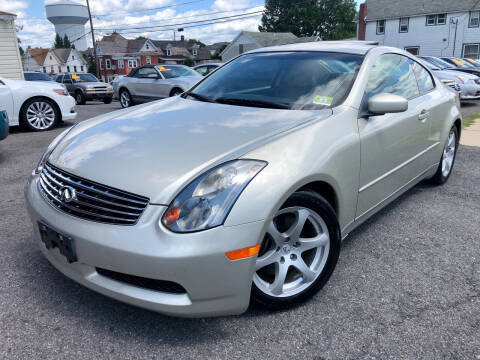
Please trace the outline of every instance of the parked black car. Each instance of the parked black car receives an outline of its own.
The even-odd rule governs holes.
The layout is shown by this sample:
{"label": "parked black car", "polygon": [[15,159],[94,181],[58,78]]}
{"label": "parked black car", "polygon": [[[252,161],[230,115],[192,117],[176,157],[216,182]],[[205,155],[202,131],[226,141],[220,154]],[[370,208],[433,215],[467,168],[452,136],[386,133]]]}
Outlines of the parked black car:
{"label": "parked black car", "polygon": [[440,59],[448,63],[458,71],[460,71],[480,76],[480,69],[476,67],[470,63],[459,58],[453,57],[441,57]]}
{"label": "parked black car", "polygon": [[63,83],[66,87],[71,96],[75,98],[77,104],[81,105],[85,104],[87,100],[100,100],[107,104],[112,103],[113,93],[113,87],[107,83],[101,82],[93,75],[88,73],[65,73],[57,76],[55,81],[59,83]]}

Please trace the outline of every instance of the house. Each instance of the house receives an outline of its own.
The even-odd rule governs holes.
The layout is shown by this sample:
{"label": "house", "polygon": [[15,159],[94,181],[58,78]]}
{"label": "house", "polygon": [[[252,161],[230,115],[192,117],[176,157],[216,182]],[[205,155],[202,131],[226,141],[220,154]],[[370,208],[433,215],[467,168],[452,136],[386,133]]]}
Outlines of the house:
{"label": "house", "polygon": [[306,37],[300,38],[289,32],[287,33],[258,32],[241,31],[221,53],[222,62],[228,61],[245,52],[264,47],[288,44],[294,43],[320,41],[319,37]]}
{"label": "house", "polygon": [[99,69],[102,80],[110,82],[117,75],[126,75],[133,69],[139,66],[150,64],[162,63],[167,64],[183,64],[188,61],[194,64],[200,64],[205,62],[212,61],[212,56],[209,50],[193,42],[186,41],[183,35],[179,41],[169,40],[131,39],[124,38],[121,34],[115,32],[110,35],[104,36],[96,45],[97,54],[99,61]]}
{"label": "house", "polygon": [[24,70],[29,71],[40,71],[52,75],[64,72],[70,72],[85,73],[87,70],[87,64],[81,53],[77,50],[73,48],[63,49],[27,48],[24,63]]}
{"label": "house", "polygon": [[382,45],[397,47],[418,55],[449,56],[480,58],[480,0],[426,0],[422,1],[414,0],[368,0],[360,7],[357,31],[357,36],[359,40],[377,41]]}
{"label": "house", "polygon": [[22,64],[18,44],[15,23],[16,15],[9,13],[0,11],[0,77],[15,79],[24,79],[22,68]]}

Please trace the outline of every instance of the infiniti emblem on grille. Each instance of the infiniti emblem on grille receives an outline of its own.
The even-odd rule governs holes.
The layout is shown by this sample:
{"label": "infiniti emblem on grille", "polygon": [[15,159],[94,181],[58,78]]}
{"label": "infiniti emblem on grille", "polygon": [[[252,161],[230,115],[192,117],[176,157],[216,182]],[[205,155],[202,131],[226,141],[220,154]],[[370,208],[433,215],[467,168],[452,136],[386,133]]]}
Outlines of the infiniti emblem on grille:
{"label": "infiniti emblem on grille", "polygon": [[76,192],[72,187],[68,186],[65,186],[61,188],[60,192],[61,200],[66,203],[69,203],[77,199]]}

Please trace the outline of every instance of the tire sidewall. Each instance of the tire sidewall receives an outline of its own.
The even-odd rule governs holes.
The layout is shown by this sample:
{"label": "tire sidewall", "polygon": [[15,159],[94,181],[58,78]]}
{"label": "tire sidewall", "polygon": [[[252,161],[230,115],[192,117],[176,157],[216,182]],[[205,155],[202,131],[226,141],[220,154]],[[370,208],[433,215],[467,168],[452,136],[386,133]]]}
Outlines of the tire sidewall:
{"label": "tire sidewall", "polygon": [[[33,98],[26,101],[22,106],[20,113],[20,122],[22,126],[30,131],[34,132],[38,132],[47,131],[52,129],[56,127],[60,120],[61,115],[55,103],[49,99],[41,98]],[[29,106],[35,102],[44,102],[49,104],[53,108],[55,118],[51,126],[45,129],[38,129],[34,127],[28,122],[26,113]]]}
{"label": "tire sidewall", "polygon": [[299,206],[308,208],[314,211],[324,220],[328,230],[330,238],[330,249],[327,261],[324,268],[312,285],[300,293],[287,297],[273,297],[264,293],[252,282],[252,301],[257,304],[270,309],[280,309],[287,308],[305,301],[309,299],[323,287],[329,279],[335,268],[340,254],[341,246],[341,237],[339,224],[334,210],[326,200],[318,194],[307,191],[301,191],[293,194],[282,206],[279,210],[288,207]]}
{"label": "tire sidewall", "polygon": [[[442,148],[442,154],[438,168],[436,173],[432,179],[435,184],[441,185],[447,182],[453,171],[454,166],[456,159],[456,155],[458,150],[459,140],[459,136],[457,127],[454,125],[449,131],[443,147]],[[450,170],[450,171],[447,176],[444,176],[442,172],[442,166],[445,146],[447,145],[449,136],[451,131],[454,131],[456,139],[455,151],[454,156]]]}
{"label": "tire sidewall", "polygon": [[81,91],[77,91],[75,94],[75,98],[77,105],[84,105],[86,101],[85,102],[85,97],[83,93]]}
{"label": "tire sidewall", "polygon": [[[120,92],[120,103],[122,107],[123,108],[127,108],[131,106],[132,104],[131,96],[128,90],[124,89],[123,88]],[[128,103],[125,107],[122,101],[122,97],[125,93],[128,97]]]}

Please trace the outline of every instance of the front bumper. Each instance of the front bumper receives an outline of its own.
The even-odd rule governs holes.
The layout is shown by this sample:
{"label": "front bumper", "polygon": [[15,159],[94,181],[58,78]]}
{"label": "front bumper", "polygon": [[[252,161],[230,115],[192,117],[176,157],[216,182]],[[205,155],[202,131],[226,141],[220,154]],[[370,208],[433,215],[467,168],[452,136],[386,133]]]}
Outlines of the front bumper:
{"label": "front bumper", "polygon": [[72,120],[76,118],[77,114],[75,107],[75,100],[73,97],[69,96],[61,96],[59,95],[57,99],[57,104],[58,104],[61,111],[62,116],[62,120]]}
{"label": "front bumper", "polygon": [[[261,241],[265,223],[261,221],[235,226],[222,226],[205,231],[188,234],[174,234],[158,224],[158,220],[165,210],[166,206],[148,205],[136,226],[108,225],[80,219],[59,211],[44,200],[37,187],[38,176],[33,176],[26,185],[25,192],[28,211],[34,226],[34,235],[43,253],[56,268],[68,277],[93,290],[120,301],[170,315],[194,317],[201,316],[216,316],[242,313],[248,308],[255,261],[255,257],[234,261],[227,259],[225,252],[255,245]],[[40,233],[37,225],[40,220],[61,233],[74,237],[78,261],[70,265],[57,249],[48,250],[41,241]],[[174,282],[184,287],[187,293],[179,294],[146,289],[109,278],[99,274],[95,268],[100,268],[135,276]]]}
{"label": "front bumper", "polygon": [[84,92],[85,98],[87,100],[102,100],[110,98],[113,98],[113,92]]}
{"label": "front bumper", "polygon": [[480,85],[473,82],[469,82],[461,86],[461,92],[460,99],[463,100],[471,100],[480,99]]}

